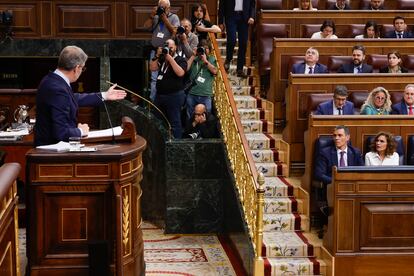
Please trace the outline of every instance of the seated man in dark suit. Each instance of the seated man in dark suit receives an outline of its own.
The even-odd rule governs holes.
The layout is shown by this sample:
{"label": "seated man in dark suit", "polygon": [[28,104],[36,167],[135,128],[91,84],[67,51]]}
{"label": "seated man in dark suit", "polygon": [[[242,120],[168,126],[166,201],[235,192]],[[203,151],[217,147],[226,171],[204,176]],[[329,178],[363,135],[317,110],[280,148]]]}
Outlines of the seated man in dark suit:
{"label": "seated man in dark suit", "polygon": [[342,64],[339,68],[337,72],[340,73],[352,73],[356,74],[361,73],[371,73],[373,72],[373,68],[372,66],[365,63],[364,64],[365,56],[365,47],[361,45],[355,45],[352,49],[352,54],[353,62],[348,64]]}
{"label": "seated man in dark suit", "polygon": [[413,33],[408,30],[407,29],[407,25],[405,22],[405,18],[401,16],[396,16],[393,21],[394,29],[394,31],[387,32],[384,37],[385,38],[396,38],[400,39],[405,38],[414,38],[414,37]]}
{"label": "seated man in dark suit", "polygon": [[384,10],[384,0],[371,0],[369,6],[364,8],[363,10],[374,10],[372,11]]}
{"label": "seated man in dark suit", "polygon": [[195,106],[193,114],[191,118],[187,122],[183,138],[199,139],[204,138],[219,138],[217,127],[217,121],[214,115],[208,113],[204,104],[199,104]]}
{"label": "seated man in dark suit", "polygon": [[354,115],[354,103],[347,101],[348,93],[347,88],[342,85],[338,85],[335,89],[333,97],[333,100],[327,101],[319,104],[316,111],[313,113],[316,115]]}
{"label": "seated man in dark suit", "polygon": [[327,202],[329,197],[326,194],[327,187],[332,181],[332,167],[335,166],[339,167],[352,166],[362,166],[364,165],[360,150],[349,145],[348,144],[350,137],[350,133],[348,128],[344,126],[336,126],[333,133],[333,145],[320,149],[315,159],[314,179],[323,183],[324,191],[324,197],[319,203],[320,210],[326,215],[330,214]]}
{"label": "seated man in dark suit", "polygon": [[336,0],[336,3],[331,5],[329,8],[329,10],[351,10],[351,8],[347,2],[347,0]]}
{"label": "seated man in dark suit", "polygon": [[392,109],[391,114],[412,115],[414,115],[414,84],[407,84],[404,91],[404,96],[402,101],[393,105],[392,104]]}
{"label": "seated man in dark suit", "polygon": [[308,48],[305,54],[305,62],[294,64],[293,63],[292,69],[292,73],[297,74],[311,74],[328,73],[328,70],[326,66],[322,64],[318,63],[319,58],[319,54],[318,50],[312,47],[311,47],[309,48]]}
{"label": "seated man in dark suit", "polygon": [[78,108],[84,106],[97,106],[103,103],[104,100],[116,100],[125,98],[126,94],[124,90],[115,90],[116,85],[109,88],[107,92],[97,93],[73,93],[70,83],[76,82],[84,70],[86,69],[85,64],[88,57],[81,48],[74,46],[67,46],[61,52],[58,61],[58,66],[56,70],[50,73],[42,79],[37,92],[36,101],[36,123],[34,129],[34,138],[35,146],[53,144],[62,141],[68,141],[70,137],[76,137],[87,136],[90,127],[86,124],[77,123]]}

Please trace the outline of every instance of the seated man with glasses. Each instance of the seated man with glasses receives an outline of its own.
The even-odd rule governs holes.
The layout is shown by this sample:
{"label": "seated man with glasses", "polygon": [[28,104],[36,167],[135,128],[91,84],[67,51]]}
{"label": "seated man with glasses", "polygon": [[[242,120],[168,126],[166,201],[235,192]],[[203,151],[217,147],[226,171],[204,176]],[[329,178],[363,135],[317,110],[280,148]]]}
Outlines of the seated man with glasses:
{"label": "seated man with glasses", "polygon": [[88,57],[81,48],[74,46],[67,46],[61,52],[58,61],[57,69],[44,77],[39,85],[36,98],[36,123],[34,129],[34,138],[35,146],[59,143],[59,141],[68,141],[70,137],[79,137],[88,135],[89,130],[89,126],[86,124],[77,123],[78,107],[89,106],[98,106],[107,100],[117,100],[125,98],[126,94],[125,91],[115,89],[116,84],[109,88],[107,92],[97,93],[73,93],[72,89],[70,84],[77,81],[80,76],[86,69],[85,64]]}
{"label": "seated man with glasses", "polygon": [[316,115],[354,115],[354,104],[347,100],[348,95],[348,91],[346,87],[342,85],[338,85],[335,89],[333,99],[319,104],[316,111],[313,113]]}
{"label": "seated man with glasses", "polygon": [[217,121],[214,115],[208,113],[204,104],[199,104],[195,106],[193,115],[187,122],[183,138],[201,139],[204,138],[218,138]]}

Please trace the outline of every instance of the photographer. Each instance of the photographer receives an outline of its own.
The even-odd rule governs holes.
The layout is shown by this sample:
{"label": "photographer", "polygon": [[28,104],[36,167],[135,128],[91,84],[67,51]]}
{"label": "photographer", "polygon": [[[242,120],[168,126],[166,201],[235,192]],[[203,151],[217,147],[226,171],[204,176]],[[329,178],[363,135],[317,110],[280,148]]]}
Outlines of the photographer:
{"label": "photographer", "polygon": [[[176,28],[180,25],[180,21],[178,16],[170,12],[170,4],[169,0],[159,0],[158,5],[154,7],[152,12],[149,18],[144,22],[144,27],[151,30],[152,34],[151,42],[153,49],[150,54],[150,59],[154,58],[157,47],[162,47],[167,40],[171,38],[176,33]],[[151,93],[150,97],[152,101],[154,101],[156,93],[157,70],[151,74]]]}
{"label": "photographer", "polygon": [[189,92],[187,96],[186,102],[187,106],[187,118],[189,118],[193,112],[194,108],[197,104],[203,104],[206,108],[208,113],[210,113],[212,108],[212,89],[213,85],[214,77],[217,73],[217,63],[215,57],[211,53],[212,45],[206,40],[202,40],[198,48],[194,52],[193,56],[188,60],[187,71],[188,69],[190,75],[190,79],[193,80],[193,86]]}
{"label": "photographer", "polygon": [[196,4],[196,5],[192,7],[191,15],[191,19],[192,27],[193,27],[192,32],[198,36],[199,42],[203,39],[208,39],[208,33],[219,33],[222,31],[221,30],[218,25],[214,25],[209,21],[205,19],[206,11],[205,5],[201,4]]}
{"label": "photographer", "polygon": [[218,138],[217,126],[217,122],[215,116],[206,111],[206,107],[202,104],[199,104],[195,106],[194,112],[192,116],[188,121],[185,130],[184,134],[184,138],[200,139],[203,138]]}
{"label": "photographer", "polygon": [[190,21],[185,18],[181,20],[181,25],[177,29],[176,37],[177,49],[178,54],[188,60],[193,54],[193,50],[197,47],[198,43],[199,43],[198,38],[195,34],[191,32],[192,25]]}
{"label": "photographer", "polygon": [[183,79],[187,68],[187,62],[184,58],[177,55],[176,50],[176,45],[173,39],[168,39],[164,47],[158,47],[155,58],[150,61],[150,71],[158,71],[156,86],[157,93],[155,99],[155,104],[166,116],[171,125],[174,138],[181,138],[182,134],[181,115],[181,108],[183,105],[185,100],[184,85]]}

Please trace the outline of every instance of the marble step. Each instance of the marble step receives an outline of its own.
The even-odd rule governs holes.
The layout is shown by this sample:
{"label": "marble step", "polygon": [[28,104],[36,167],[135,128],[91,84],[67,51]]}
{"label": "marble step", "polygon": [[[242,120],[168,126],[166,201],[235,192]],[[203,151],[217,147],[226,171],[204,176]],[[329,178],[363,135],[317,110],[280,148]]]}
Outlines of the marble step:
{"label": "marble step", "polygon": [[268,135],[261,133],[246,133],[245,136],[248,142],[249,148],[254,150],[263,149],[270,149],[275,147],[275,139],[274,139]]}
{"label": "marble step", "polygon": [[234,96],[234,100],[236,104],[237,109],[242,108],[249,109],[256,108],[260,107],[261,101],[254,97],[250,96]]}
{"label": "marble step", "polygon": [[263,150],[251,150],[251,153],[254,161],[259,163],[262,162],[273,162],[278,160],[278,152],[274,150],[270,149],[265,149]]}
{"label": "marble step", "polygon": [[[219,43],[219,48],[221,56],[224,57],[222,56],[226,56],[226,45],[225,43],[220,45]],[[233,56],[236,56],[237,57],[238,50],[238,46],[235,46],[233,52]]]}
{"label": "marble step", "polygon": [[257,86],[257,80],[253,76],[249,76],[246,78],[239,77],[235,74],[228,74],[227,77],[229,82],[232,87],[235,86]]}
{"label": "marble step", "polygon": [[286,197],[280,197],[278,198],[265,198],[264,205],[264,213],[271,214],[269,213],[277,214],[298,213],[303,213],[303,201],[300,199],[295,199],[293,196],[292,198]]}
{"label": "marble step", "polygon": [[279,177],[265,177],[265,182],[264,186],[265,194],[264,193],[265,198],[268,197],[284,197],[293,196],[295,193],[295,189],[298,189],[297,188],[290,184],[284,181],[284,179]]}
{"label": "marble step", "polygon": [[261,132],[268,133],[273,133],[274,129],[273,124],[272,124],[265,120],[241,120],[241,123],[243,127],[244,132],[247,133],[263,133]]}
{"label": "marble step", "polygon": [[295,213],[290,214],[264,214],[263,219],[264,227],[264,231],[268,232],[273,231],[280,231],[284,232],[289,231],[303,231],[309,229],[309,217]]}
{"label": "marble step", "polygon": [[262,256],[265,257],[314,257],[314,249],[313,245],[309,243],[308,239],[304,236],[302,232],[299,231],[295,232],[265,232],[263,235],[263,239]]}
{"label": "marble step", "polygon": [[264,258],[265,266],[265,271],[264,275],[267,276],[285,275],[294,276],[298,275],[303,276],[307,276],[326,275],[326,264],[322,260],[315,258],[310,258],[306,257],[298,258],[275,257],[273,258]]}
{"label": "marble step", "polygon": [[268,177],[281,176],[283,171],[282,170],[282,166],[273,162],[267,162],[263,163],[255,163],[256,168],[258,172],[262,172],[265,177]]}

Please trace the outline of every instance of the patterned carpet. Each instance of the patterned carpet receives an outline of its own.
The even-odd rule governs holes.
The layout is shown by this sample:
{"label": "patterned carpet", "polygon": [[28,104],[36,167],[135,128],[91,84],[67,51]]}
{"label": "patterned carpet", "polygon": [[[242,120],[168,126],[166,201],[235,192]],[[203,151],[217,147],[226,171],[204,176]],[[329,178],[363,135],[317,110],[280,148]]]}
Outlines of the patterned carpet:
{"label": "patterned carpet", "polygon": [[163,230],[149,223],[143,223],[144,247],[144,256],[146,263],[146,275],[158,275],[162,276],[177,275],[190,276],[237,275],[219,240],[216,235],[167,235],[163,234]]}

